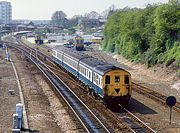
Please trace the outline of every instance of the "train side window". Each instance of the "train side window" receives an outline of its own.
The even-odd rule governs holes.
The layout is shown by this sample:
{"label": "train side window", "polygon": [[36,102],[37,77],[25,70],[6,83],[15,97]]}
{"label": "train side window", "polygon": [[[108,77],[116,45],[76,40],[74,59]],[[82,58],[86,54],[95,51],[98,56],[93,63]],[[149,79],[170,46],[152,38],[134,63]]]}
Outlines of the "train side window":
{"label": "train side window", "polygon": [[86,71],[86,77],[88,77],[88,73],[89,73],[87,68]]}
{"label": "train side window", "polygon": [[120,81],[120,76],[115,76],[115,83],[121,82]]}
{"label": "train side window", "polygon": [[95,73],[93,73],[93,82],[95,82]]}
{"label": "train side window", "polygon": [[99,77],[98,85],[102,86],[101,85],[101,78]]}
{"label": "train side window", "polygon": [[96,73],[96,80],[98,80],[98,75]]}
{"label": "train side window", "polygon": [[129,76],[126,75],[124,80],[125,82],[125,84],[129,84]]}
{"label": "train side window", "polygon": [[108,75],[106,75],[105,80],[105,84],[110,84],[110,76]]}
{"label": "train side window", "polygon": [[81,66],[79,66],[79,70],[81,73]]}
{"label": "train side window", "polygon": [[99,77],[96,73],[96,83],[98,86],[98,77]]}
{"label": "train side window", "polygon": [[56,56],[56,51],[53,50],[53,56]]}
{"label": "train side window", "polygon": [[89,80],[91,77],[91,72],[89,72]]}

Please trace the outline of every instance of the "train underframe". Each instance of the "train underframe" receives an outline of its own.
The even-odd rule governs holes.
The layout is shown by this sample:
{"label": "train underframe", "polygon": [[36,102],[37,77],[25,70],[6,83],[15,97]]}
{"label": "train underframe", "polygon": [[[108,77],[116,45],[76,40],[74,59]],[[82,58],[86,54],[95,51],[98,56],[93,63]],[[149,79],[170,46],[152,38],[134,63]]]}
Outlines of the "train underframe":
{"label": "train underframe", "polygon": [[104,97],[103,100],[108,106],[116,106],[120,104],[123,106],[127,106],[131,97],[132,96],[128,95],[126,96],[117,96],[119,97],[108,96]]}

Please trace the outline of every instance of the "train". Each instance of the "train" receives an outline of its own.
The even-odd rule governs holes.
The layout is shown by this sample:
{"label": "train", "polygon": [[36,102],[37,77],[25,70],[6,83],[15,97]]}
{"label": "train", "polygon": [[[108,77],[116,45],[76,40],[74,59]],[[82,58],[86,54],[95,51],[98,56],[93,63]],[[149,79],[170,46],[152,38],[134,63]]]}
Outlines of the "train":
{"label": "train", "polygon": [[84,50],[84,39],[80,36],[76,36],[74,39],[74,45],[77,51],[81,51]]}
{"label": "train", "polygon": [[102,37],[97,37],[99,36],[95,37],[97,36],[93,36],[91,41],[93,45],[94,44],[102,44],[100,43],[104,40],[103,39]]}
{"label": "train", "polygon": [[90,92],[102,99],[103,103],[106,103],[106,105],[119,105],[117,104],[127,105],[131,97],[132,93],[132,87],[131,74],[127,71],[121,68],[108,63],[83,53],[84,52],[77,51],[73,48],[68,48],[61,46],[55,46],[52,50],[52,56],[55,63],[59,65],[63,68],[65,69],[77,78],[87,86]]}

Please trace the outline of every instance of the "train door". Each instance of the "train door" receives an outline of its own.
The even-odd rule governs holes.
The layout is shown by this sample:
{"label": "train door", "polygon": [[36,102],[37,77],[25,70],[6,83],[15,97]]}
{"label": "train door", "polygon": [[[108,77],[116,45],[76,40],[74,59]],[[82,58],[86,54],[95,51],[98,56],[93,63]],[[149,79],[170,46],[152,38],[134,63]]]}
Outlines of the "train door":
{"label": "train door", "polygon": [[109,75],[105,75],[105,82],[104,91],[104,95],[105,97],[108,96],[109,90],[109,88],[111,84],[111,76]]}

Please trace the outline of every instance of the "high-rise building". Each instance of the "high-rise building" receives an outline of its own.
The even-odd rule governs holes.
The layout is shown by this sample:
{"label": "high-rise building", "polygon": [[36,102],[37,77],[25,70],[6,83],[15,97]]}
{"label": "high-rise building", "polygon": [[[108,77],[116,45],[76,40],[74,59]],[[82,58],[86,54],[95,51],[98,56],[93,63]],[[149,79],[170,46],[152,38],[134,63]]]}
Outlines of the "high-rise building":
{"label": "high-rise building", "polygon": [[0,1],[0,24],[10,24],[12,20],[12,7],[10,2],[2,1]]}

